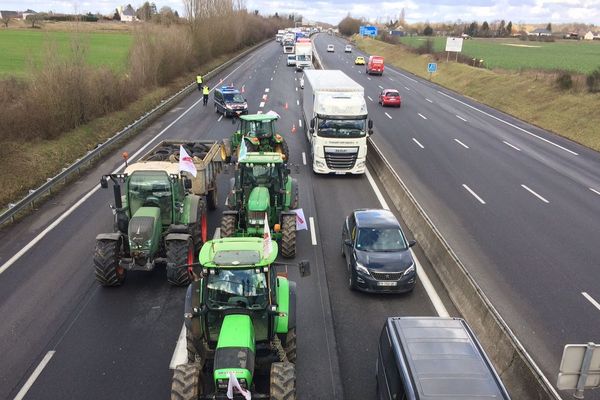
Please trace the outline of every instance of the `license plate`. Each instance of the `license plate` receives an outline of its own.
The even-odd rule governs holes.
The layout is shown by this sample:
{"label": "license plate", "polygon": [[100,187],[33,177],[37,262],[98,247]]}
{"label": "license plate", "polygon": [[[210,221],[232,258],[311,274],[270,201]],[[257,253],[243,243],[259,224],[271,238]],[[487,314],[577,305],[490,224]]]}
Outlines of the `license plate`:
{"label": "license plate", "polygon": [[345,175],[345,172],[336,171],[335,174],[338,175]]}
{"label": "license plate", "polygon": [[378,284],[376,285],[381,286],[396,286],[397,284],[397,282],[393,282],[381,281],[376,283]]}

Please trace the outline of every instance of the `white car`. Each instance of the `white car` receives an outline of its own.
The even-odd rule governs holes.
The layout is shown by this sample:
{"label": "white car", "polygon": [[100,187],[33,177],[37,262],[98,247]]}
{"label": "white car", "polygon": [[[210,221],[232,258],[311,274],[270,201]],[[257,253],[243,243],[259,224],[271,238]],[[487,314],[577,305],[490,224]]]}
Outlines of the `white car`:
{"label": "white car", "polygon": [[331,44],[327,46],[327,52],[334,52],[334,46],[335,45]]}
{"label": "white car", "polygon": [[296,64],[296,58],[295,54],[288,54],[287,59],[287,66],[295,66]]}
{"label": "white car", "polygon": [[352,48],[351,45],[346,45],[345,48],[345,53],[350,53],[352,52]]}

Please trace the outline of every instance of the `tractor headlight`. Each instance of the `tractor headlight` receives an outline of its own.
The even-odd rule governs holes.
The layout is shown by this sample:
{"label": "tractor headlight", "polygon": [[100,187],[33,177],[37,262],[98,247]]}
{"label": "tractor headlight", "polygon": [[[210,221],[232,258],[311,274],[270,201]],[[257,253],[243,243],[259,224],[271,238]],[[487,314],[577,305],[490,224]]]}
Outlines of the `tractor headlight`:
{"label": "tractor headlight", "polygon": [[228,386],[228,379],[217,379],[217,385],[218,389],[223,390],[227,390]]}

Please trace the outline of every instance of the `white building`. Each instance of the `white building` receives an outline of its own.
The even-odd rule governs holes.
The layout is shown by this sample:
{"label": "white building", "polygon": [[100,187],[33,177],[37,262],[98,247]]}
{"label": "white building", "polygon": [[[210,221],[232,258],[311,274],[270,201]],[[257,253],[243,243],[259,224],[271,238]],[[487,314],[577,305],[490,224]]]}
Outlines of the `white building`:
{"label": "white building", "polygon": [[135,9],[134,11],[133,7],[129,4],[125,6],[120,6],[117,8],[118,14],[119,12],[120,20],[123,22],[132,22],[137,21],[137,18],[135,14]]}
{"label": "white building", "polygon": [[591,31],[589,31],[584,35],[584,39],[587,40],[593,40],[595,36]]}

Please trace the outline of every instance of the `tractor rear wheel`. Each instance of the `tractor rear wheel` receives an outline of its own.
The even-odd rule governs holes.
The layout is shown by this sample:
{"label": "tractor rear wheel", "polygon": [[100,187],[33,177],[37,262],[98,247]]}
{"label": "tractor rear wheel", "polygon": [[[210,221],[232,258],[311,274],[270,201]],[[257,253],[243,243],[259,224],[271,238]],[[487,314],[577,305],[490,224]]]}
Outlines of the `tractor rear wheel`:
{"label": "tractor rear wheel", "polygon": [[271,400],[296,400],[296,382],[295,367],[293,363],[280,362],[271,364],[270,375],[270,396]]}
{"label": "tractor rear wheel", "polygon": [[166,269],[168,282],[173,285],[178,286],[187,286],[191,281],[190,274],[186,265],[193,263],[194,255],[194,246],[191,239],[186,240],[170,240],[165,243],[167,259],[167,265]]}
{"label": "tractor rear wheel", "polygon": [[297,343],[296,336],[296,330],[297,329],[293,328],[288,330],[288,332],[285,337],[285,340],[283,346],[286,353],[287,358],[289,362],[294,363],[296,362],[296,347],[297,349],[296,341]]}
{"label": "tractor rear wheel", "polygon": [[281,253],[283,257],[288,258],[294,258],[296,251],[296,215],[284,215],[282,218],[282,228],[281,249]]}
{"label": "tractor rear wheel", "polygon": [[97,281],[103,286],[120,286],[125,279],[127,270],[119,266],[120,241],[102,239],[96,241],[96,245],[93,258],[93,262],[95,267],[95,276]]}
{"label": "tractor rear wheel", "polygon": [[171,393],[171,400],[197,400],[199,395],[203,394],[203,389],[201,373],[202,373],[201,367],[197,364],[182,364],[175,368],[172,382]]}
{"label": "tractor rear wheel", "polygon": [[285,139],[283,138],[282,137],[282,142],[278,144],[275,145],[274,150],[276,152],[282,154],[282,157],[285,162],[289,162],[289,147]]}
{"label": "tractor rear wheel", "polygon": [[236,231],[237,219],[235,215],[223,215],[221,222],[221,236],[222,238],[229,237],[233,237]]}

